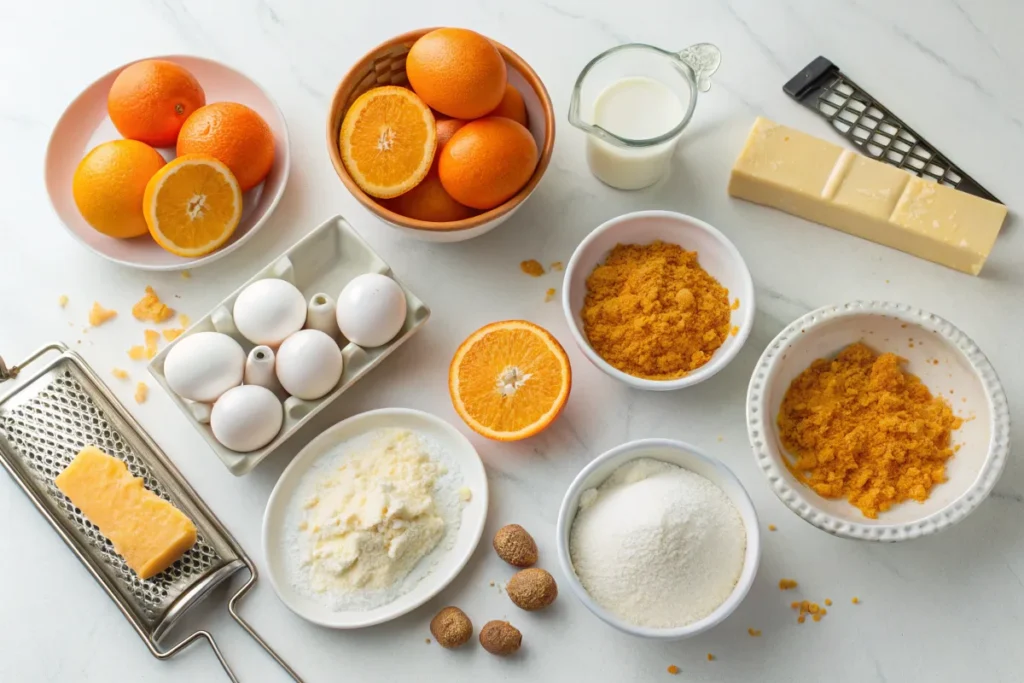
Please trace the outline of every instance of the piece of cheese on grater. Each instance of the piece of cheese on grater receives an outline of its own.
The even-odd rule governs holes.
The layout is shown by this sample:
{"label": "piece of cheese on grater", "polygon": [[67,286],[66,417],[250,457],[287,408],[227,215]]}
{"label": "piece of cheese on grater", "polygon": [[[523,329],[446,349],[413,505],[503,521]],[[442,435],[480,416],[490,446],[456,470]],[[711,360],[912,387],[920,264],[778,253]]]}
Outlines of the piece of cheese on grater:
{"label": "piece of cheese on grater", "polygon": [[110,541],[132,570],[142,579],[148,579],[170,566],[195,544],[197,537],[196,527],[190,519],[171,504],[145,488],[142,479],[132,476],[124,463],[93,446],[86,446],[55,480],[55,484]]}
{"label": "piece of cheese on grater", "polygon": [[759,117],[754,123],[745,146],[733,168],[728,188],[729,195],[769,206],[976,276],[981,271],[1007,214],[1007,207],[924,179],[796,130]]}

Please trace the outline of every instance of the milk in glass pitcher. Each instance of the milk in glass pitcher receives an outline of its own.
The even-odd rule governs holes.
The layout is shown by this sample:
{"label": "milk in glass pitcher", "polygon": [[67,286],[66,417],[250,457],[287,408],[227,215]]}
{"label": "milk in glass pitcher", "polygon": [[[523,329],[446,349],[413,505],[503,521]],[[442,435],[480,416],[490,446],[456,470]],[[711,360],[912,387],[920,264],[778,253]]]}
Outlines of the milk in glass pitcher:
{"label": "milk in glass pitcher", "polygon": [[588,133],[587,159],[590,170],[601,181],[617,189],[634,190],[654,184],[668,172],[675,145],[692,116],[699,92],[706,92],[710,87],[710,78],[720,66],[721,54],[717,47],[708,43],[695,44],[677,53],[666,51],[646,44],[632,43],[613,48],[597,56],[586,65],[576,81],[570,103],[569,120],[572,125]]}

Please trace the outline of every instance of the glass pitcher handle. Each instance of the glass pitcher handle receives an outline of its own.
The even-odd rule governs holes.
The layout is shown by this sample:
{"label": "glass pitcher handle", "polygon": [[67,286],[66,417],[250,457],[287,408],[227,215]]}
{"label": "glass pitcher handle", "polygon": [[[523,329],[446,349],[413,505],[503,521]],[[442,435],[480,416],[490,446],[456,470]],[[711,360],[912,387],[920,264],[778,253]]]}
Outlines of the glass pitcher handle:
{"label": "glass pitcher handle", "polygon": [[707,92],[710,88],[710,78],[719,69],[721,62],[721,52],[717,46],[709,43],[698,43],[685,48],[677,53],[678,58],[684,63],[691,68],[694,74],[699,92]]}

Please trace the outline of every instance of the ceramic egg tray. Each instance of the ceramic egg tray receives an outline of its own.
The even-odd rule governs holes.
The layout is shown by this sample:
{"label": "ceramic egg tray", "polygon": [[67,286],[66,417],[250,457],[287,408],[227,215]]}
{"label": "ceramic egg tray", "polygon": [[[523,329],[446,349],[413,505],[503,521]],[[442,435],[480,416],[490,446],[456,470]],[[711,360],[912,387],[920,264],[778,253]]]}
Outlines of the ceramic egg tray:
{"label": "ceramic egg tray", "polygon": [[[426,305],[395,277],[388,266],[341,216],[336,216],[321,225],[256,274],[159,353],[149,365],[149,371],[183,411],[195,429],[200,432],[220,459],[233,474],[240,476],[248,473],[311,419],[408,339],[426,322],[430,313]],[[381,347],[365,349],[343,339],[339,340],[344,361],[343,373],[337,386],[322,398],[309,401],[290,396],[284,400],[284,422],[278,435],[264,448],[246,454],[227,449],[216,440],[209,425],[210,405],[188,401],[171,391],[164,375],[164,362],[170,350],[185,337],[202,331],[215,331],[227,334],[240,343],[247,355],[255,345],[238,332],[233,322],[232,311],[235,300],[242,290],[256,280],[275,277],[289,281],[302,292],[307,302],[314,294],[322,292],[336,298],[344,286],[357,276],[366,273],[381,273],[393,277],[405,293],[407,308],[405,324],[393,340]]]}

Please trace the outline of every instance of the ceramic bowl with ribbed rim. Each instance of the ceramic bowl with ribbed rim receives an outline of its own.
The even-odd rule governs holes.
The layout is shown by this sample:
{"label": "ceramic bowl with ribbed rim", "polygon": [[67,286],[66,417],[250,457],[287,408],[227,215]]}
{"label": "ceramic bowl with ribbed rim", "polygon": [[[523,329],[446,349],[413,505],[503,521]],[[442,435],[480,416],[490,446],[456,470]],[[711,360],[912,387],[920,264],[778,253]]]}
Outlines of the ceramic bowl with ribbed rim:
{"label": "ceramic bowl with ribbed rim", "polygon": [[[748,594],[756,575],[760,558],[760,534],[757,513],[742,483],[724,463],[691,445],[676,440],[652,438],[625,443],[602,454],[590,462],[576,477],[565,494],[558,515],[556,533],[558,560],[570,590],[592,613],[611,626],[627,634],[655,640],[673,641],[692,637],[711,629],[729,616]],[[746,545],[743,568],[731,593],[716,609],[701,619],[681,627],[667,628],[642,627],[628,622],[601,606],[591,597],[575,572],[570,553],[570,535],[582,494],[587,490],[600,486],[614,471],[623,465],[639,458],[650,458],[676,465],[706,478],[722,490],[738,510],[746,532]]]}
{"label": "ceramic bowl with ribbed rim", "polygon": [[[936,533],[964,519],[988,496],[1003,471],[1009,451],[1010,420],[1008,404],[999,379],[985,355],[970,338],[946,319],[906,304],[861,301],[817,309],[788,325],[765,350],[753,373],[746,398],[748,435],[757,461],[777,496],[794,512],[810,524],[839,537],[873,541],[902,541]],[[776,422],[782,400],[791,382],[816,359],[832,357],[844,347],[861,340],[878,352],[893,352],[906,359],[905,370],[918,376],[934,395],[945,397],[965,423],[953,433],[953,442],[960,448],[946,466],[947,481],[934,487],[925,502],[907,501],[879,514],[877,519],[869,519],[844,499],[825,499],[796,480],[783,461],[788,457],[780,443]]]}
{"label": "ceramic bowl with ribbed rim", "polygon": [[342,121],[349,108],[360,95],[375,87],[387,85],[409,87],[405,71],[405,60],[410,48],[419,38],[436,29],[424,28],[397,35],[374,48],[355,63],[337,87],[332,99],[327,122],[327,145],[330,158],[338,176],[347,189],[360,204],[382,221],[406,235],[423,241],[440,242],[455,242],[467,240],[490,231],[508,219],[523,204],[540,182],[551,160],[555,136],[554,106],[541,79],[525,60],[506,46],[491,40],[506,62],[509,83],[522,94],[527,111],[528,127],[537,143],[539,160],[530,179],[517,193],[499,206],[462,220],[443,222],[426,221],[403,216],[387,208],[360,188],[345,168],[339,149],[339,138]]}

